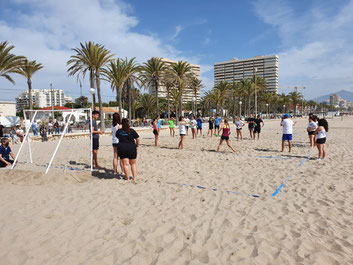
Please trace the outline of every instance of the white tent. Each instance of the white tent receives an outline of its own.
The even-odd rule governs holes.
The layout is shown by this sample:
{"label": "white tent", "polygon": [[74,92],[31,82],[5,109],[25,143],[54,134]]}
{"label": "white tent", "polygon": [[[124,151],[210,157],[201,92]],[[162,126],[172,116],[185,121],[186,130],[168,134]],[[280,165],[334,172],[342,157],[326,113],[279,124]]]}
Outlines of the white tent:
{"label": "white tent", "polygon": [[0,117],[0,124],[4,126],[4,127],[8,127],[9,128],[13,126],[20,125],[20,118],[16,116],[8,116],[6,117]]}

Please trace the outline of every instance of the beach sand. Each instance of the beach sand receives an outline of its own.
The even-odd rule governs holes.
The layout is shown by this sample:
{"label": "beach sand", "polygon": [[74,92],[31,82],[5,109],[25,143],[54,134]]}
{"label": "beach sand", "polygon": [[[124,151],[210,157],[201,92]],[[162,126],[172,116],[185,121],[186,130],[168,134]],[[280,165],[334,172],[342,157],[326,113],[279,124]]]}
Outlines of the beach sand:
{"label": "beach sand", "polygon": [[[191,139],[190,131],[185,143],[185,150],[177,150],[178,137],[169,138],[169,130],[162,130],[158,148],[153,147],[153,132],[141,133],[141,145],[138,156],[138,177],[136,183],[124,180],[111,174],[112,162],[111,137],[102,137],[100,143],[99,160],[106,169],[89,173],[89,139],[64,140],[51,170],[46,176],[44,164],[48,162],[57,142],[33,143],[33,157],[35,165],[21,163],[13,170],[0,170],[0,264],[8,265],[39,264],[98,264],[275,264],[348,264],[353,264],[353,118],[346,118],[327,119],[330,127],[327,144],[327,159],[316,162],[317,149],[310,150],[306,131],[307,121],[299,118],[295,127],[293,153],[279,153],[282,131],[278,121],[265,121],[260,141],[250,140],[247,128],[243,129],[245,139],[242,143],[235,140],[234,126],[232,125],[231,143],[237,152],[233,154],[224,142],[220,153],[215,152],[219,141],[218,137]],[[288,176],[292,176],[275,197],[270,196]],[[27,144],[20,162],[28,161],[28,149]],[[311,157],[298,167],[312,151]],[[204,135],[208,128],[204,123]],[[17,151],[19,146],[15,146],[12,150]]]}

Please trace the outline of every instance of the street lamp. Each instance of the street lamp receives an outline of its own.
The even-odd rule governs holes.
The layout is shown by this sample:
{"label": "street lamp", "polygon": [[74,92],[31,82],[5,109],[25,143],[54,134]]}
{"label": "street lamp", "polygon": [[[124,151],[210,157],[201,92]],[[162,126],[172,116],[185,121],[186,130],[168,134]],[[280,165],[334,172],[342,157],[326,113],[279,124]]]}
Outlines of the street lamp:
{"label": "street lamp", "polygon": [[257,91],[256,84],[256,78],[257,68],[255,68],[254,71],[254,76],[255,90],[255,115],[257,115],[257,93],[256,89]]}
{"label": "street lamp", "polygon": [[89,91],[92,96],[92,110],[95,110],[94,101],[95,89],[93,88],[92,87]]}
{"label": "street lamp", "polygon": [[283,114],[285,114],[285,109],[286,105],[283,105]]}
{"label": "street lamp", "polygon": [[242,101],[239,101],[239,109],[240,117],[242,117],[241,107],[242,103]]}
{"label": "street lamp", "polygon": [[269,118],[269,105],[270,104],[266,103],[267,111],[267,118]]}

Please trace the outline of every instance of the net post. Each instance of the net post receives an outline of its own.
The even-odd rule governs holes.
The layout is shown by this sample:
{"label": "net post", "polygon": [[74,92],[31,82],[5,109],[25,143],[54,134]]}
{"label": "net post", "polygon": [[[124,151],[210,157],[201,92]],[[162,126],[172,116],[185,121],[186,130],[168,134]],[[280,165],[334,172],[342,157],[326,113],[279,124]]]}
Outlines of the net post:
{"label": "net post", "polygon": [[46,170],[45,174],[47,174],[49,170],[54,159],[60,145],[63,138],[66,133],[67,128],[72,116],[73,112],[73,110],[72,110],[68,120],[66,124],[65,123],[65,127],[62,135],[61,136],[59,141],[53,154]]}
{"label": "net post", "polygon": [[90,134],[90,152],[91,150],[90,155],[90,169],[92,173],[93,169],[93,141],[92,124],[92,109],[90,109],[90,126],[89,130]]}
{"label": "net post", "polygon": [[[30,140],[30,136],[29,135],[27,140],[28,142],[29,151],[30,163],[32,164],[33,162],[31,148]],[[23,110],[24,115],[25,123],[26,124],[27,117],[26,112],[27,111]],[[31,115],[28,116],[31,117]],[[30,126],[29,130],[31,128]]]}
{"label": "net post", "polygon": [[15,160],[12,165],[11,169],[14,169],[16,162],[17,164],[18,159],[23,147],[25,142],[26,142],[27,139],[29,134],[29,130],[31,127],[35,117],[37,113],[37,110],[36,110],[34,115],[29,126],[26,130],[26,133],[22,143],[21,144],[20,148],[15,158]]}

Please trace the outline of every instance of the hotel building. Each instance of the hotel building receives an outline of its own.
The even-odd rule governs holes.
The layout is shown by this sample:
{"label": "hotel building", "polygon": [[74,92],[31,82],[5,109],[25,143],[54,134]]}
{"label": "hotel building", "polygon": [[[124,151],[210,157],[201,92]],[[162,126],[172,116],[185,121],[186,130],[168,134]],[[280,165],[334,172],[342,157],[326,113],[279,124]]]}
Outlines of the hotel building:
{"label": "hotel building", "polygon": [[[183,103],[192,102],[195,95],[192,89],[188,88],[186,88],[183,94]],[[160,82],[159,86],[158,87],[158,97],[163,99],[167,99],[167,90],[165,86]],[[192,72],[199,80],[200,78],[200,65],[190,64]],[[170,65],[173,63],[177,63],[177,61],[171,60],[166,58],[162,58],[160,59],[168,65]],[[156,94],[156,90],[154,86],[149,87],[149,94],[153,95],[154,97]],[[198,91],[196,95],[197,95],[195,99],[198,103],[200,100],[200,91]]]}
{"label": "hotel building", "polygon": [[270,55],[268,56],[256,56],[252,58],[248,59],[239,59],[235,58],[228,61],[215,63],[214,66],[214,81],[215,85],[221,81],[234,82],[238,82],[243,79],[252,78],[255,74],[262,77],[266,80],[267,88],[268,91],[278,93],[278,55]]}

